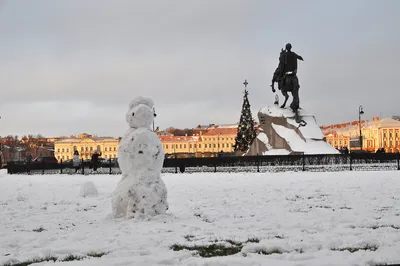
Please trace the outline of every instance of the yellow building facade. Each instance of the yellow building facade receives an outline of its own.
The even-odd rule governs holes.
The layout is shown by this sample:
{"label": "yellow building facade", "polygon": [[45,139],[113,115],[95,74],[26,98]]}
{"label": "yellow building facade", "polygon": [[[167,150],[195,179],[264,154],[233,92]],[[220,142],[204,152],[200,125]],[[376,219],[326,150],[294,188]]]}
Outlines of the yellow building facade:
{"label": "yellow building facade", "polygon": [[210,129],[205,132],[201,132],[193,136],[159,136],[160,141],[162,142],[165,154],[169,155],[176,154],[195,154],[196,157],[205,157],[214,156],[219,152],[233,152],[237,130],[236,128],[213,128],[215,129]]}
{"label": "yellow building facade", "polygon": [[117,158],[118,151],[119,139],[112,138],[96,137],[92,137],[89,135],[84,134],[79,136],[64,139],[56,140],[54,143],[54,154],[55,158],[59,161],[63,161],[72,160],[74,151],[77,150],[81,159],[85,160],[90,159],[95,150],[101,153],[101,158],[109,159],[112,158]]}
{"label": "yellow building facade", "polygon": [[[400,121],[390,118],[381,119],[378,116],[371,121],[361,121],[362,146],[364,151],[375,152],[380,148],[384,148],[386,152],[398,152],[400,149]],[[339,149],[342,147],[346,147],[350,150],[356,150],[360,147],[352,147],[351,140],[359,141],[360,131],[360,125],[357,121],[352,122],[321,127],[326,137],[327,142],[334,147]]]}

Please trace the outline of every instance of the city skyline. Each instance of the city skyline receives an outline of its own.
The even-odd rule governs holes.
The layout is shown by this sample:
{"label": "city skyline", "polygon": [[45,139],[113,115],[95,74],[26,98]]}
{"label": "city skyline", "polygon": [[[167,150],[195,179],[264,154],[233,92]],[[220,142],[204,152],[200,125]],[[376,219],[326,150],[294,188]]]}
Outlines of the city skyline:
{"label": "city skyline", "polygon": [[0,43],[0,83],[2,87],[0,98],[0,136],[10,135],[39,134],[50,136],[76,134],[82,132],[95,132],[101,136],[122,136],[127,128],[125,116],[130,100],[140,95],[154,98],[157,115],[155,126],[166,127],[189,128],[201,124],[235,123],[239,121],[244,87],[243,80],[248,79],[249,99],[253,116],[257,120],[258,110],[274,102],[274,95],[269,87],[273,73],[278,63],[279,50],[288,42],[292,43],[294,51],[305,59],[299,63],[300,97],[301,107],[315,115],[319,126],[357,119],[359,104],[364,106],[365,118],[378,116],[387,117],[398,115],[397,67],[400,57],[396,50],[400,43],[400,19],[397,15],[400,5],[399,1],[319,1],[315,0],[286,2],[284,12],[279,1],[206,1],[196,2],[177,0],[168,2],[155,0],[147,2],[135,1],[55,1],[39,0],[34,2],[12,1],[0,1],[0,32],[4,41]]}
{"label": "city skyline", "polygon": [[[36,135],[40,135],[44,138],[50,139],[53,138],[80,138],[80,135],[87,135],[95,137],[99,137],[103,138],[105,137],[118,138],[123,136],[124,132],[121,133],[121,135],[102,135],[97,133],[96,131],[81,130],[76,132],[65,132],[64,134],[56,135],[46,135],[39,132],[38,133],[34,132],[34,133],[30,132],[22,134],[10,134],[0,135],[1,139],[11,135],[12,136],[16,135],[20,138],[24,136],[32,135],[36,138]],[[207,123],[203,124],[195,123],[195,125],[188,127],[182,128],[171,125],[165,128],[159,128],[158,127],[159,131],[164,131],[168,129],[168,128],[172,128],[180,130],[191,129],[198,129],[197,126],[209,126],[209,129],[228,126],[230,127],[234,125],[238,125],[238,123],[223,123],[219,124],[211,123]],[[322,124],[317,122],[320,127],[324,131],[322,128],[336,126],[344,124],[353,123],[358,123],[358,119],[347,120],[339,121],[334,123],[326,124]],[[370,117],[362,116],[362,121],[373,121],[377,119],[381,120],[387,118],[392,118],[400,122],[400,116],[390,116],[386,117],[374,116]],[[255,120],[255,123],[258,124],[258,120]],[[157,129],[157,123],[155,127]]]}

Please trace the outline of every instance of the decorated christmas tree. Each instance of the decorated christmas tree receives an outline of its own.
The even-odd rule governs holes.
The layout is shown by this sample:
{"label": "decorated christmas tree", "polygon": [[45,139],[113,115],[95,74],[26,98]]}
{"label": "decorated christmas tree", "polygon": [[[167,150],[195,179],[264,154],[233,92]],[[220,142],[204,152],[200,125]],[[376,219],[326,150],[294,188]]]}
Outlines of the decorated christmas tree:
{"label": "decorated christmas tree", "polygon": [[255,123],[251,113],[248,97],[247,85],[248,85],[246,79],[244,83],[245,87],[242,109],[237,135],[235,141],[234,151],[246,152],[249,148],[256,136],[256,131],[254,127]]}

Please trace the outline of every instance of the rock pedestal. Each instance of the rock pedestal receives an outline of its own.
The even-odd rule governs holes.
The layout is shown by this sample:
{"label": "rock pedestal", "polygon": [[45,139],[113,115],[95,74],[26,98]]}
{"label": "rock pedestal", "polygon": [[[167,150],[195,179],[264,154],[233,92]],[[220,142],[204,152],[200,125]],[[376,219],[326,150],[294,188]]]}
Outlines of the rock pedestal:
{"label": "rock pedestal", "polygon": [[317,124],[314,116],[306,112],[302,109],[299,109],[299,115],[303,121],[307,123],[304,127],[295,121],[295,113],[289,108],[282,109],[275,105],[262,108],[258,113],[259,124],[259,132],[246,155],[277,155],[300,154],[336,154],[340,152],[338,151],[327,143],[321,130]]}

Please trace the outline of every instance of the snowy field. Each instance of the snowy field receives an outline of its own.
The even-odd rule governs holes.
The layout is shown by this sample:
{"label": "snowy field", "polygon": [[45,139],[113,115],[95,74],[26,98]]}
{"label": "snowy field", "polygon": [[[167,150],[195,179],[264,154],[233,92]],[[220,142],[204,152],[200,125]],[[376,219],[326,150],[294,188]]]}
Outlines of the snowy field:
{"label": "snowy field", "polygon": [[[216,173],[164,174],[163,178],[168,188],[170,208],[167,215],[159,216],[148,221],[118,220],[111,218],[111,194],[121,176],[99,175],[94,176],[70,175],[47,175],[41,176],[7,175],[5,171],[0,171],[0,265],[11,265],[19,261],[52,256],[60,261],[43,262],[35,265],[240,265],[370,265],[400,263],[400,171],[376,172],[356,172],[320,173],[301,172],[271,173]],[[229,256],[204,258],[195,251],[184,250],[175,251],[170,248],[173,244],[177,247],[206,247],[212,245],[238,249],[238,253]],[[98,196],[80,197],[82,184],[91,180],[97,188]],[[84,256],[81,261],[60,262],[69,255]],[[92,252],[107,253],[101,257],[86,256]]]}

